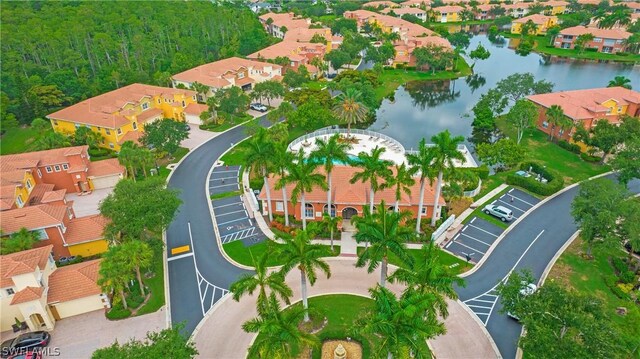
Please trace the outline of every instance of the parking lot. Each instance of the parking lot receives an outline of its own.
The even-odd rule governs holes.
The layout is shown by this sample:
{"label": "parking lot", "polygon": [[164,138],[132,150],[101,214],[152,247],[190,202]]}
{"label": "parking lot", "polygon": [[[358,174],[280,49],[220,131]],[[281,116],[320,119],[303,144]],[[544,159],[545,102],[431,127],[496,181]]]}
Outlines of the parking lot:
{"label": "parking lot", "polygon": [[[463,258],[467,258],[472,262],[477,263],[486,253],[491,246],[504,230],[503,228],[485,219],[478,217],[473,217],[470,220],[445,248],[451,252]],[[499,205],[510,209],[513,213],[513,220],[506,225],[509,225],[540,201],[533,196],[515,188],[511,188],[489,204]]]}
{"label": "parking lot", "polygon": [[[242,197],[244,195],[235,195],[211,201],[222,244],[240,240],[246,245],[253,244],[265,239],[266,237],[256,225],[255,220],[250,217]],[[240,170],[240,166],[220,166],[213,169],[209,181],[209,189],[211,195],[237,191],[241,188],[237,178]]]}

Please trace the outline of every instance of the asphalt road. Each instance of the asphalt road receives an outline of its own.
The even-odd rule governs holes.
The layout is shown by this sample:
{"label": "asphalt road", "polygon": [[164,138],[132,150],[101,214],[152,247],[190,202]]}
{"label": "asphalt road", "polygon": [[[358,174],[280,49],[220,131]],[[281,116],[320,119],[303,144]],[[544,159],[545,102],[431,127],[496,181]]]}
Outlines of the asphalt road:
{"label": "asphalt road", "polygon": [[[530,269],[535,278],[540,278],[544,270],[555,254],[577,230],[576,226],[570,213],[570,206],[573,199],[578,194],[579,187],[575,187],[552,199],[531,212],[505,236],[478,270],[466,278],[466,287],[456,289],[462,301],[469,301],[473,299],[488,299],[495,294],[495,286],[509,274],[511,270]],[[499,299],[489,315],[486,327],[494,340],[502,356],[508,359],[515,358],[518,340],[521,332],[521,325],[516,321],[499,312],[502,306]],[[630,191],[634,193],[640,193],[640,180],[635,180],[629,184]],[[613,179],[613,174],[607,177]]]}
{"label": "asphalt road", "polygon": [[[189,154],[175,170],[168,184],[169,188],[178,189],[183,202],[175,219],[166,231],[167,250],[169,254],[168,267],[171,319],[173,325],[181,322],[185,323],[185,332],[190,334],[210,307],[226,293],[230,285],[245,271],[229,263],[220,253],[215,236],[205,188],[208,184],[210,168],[226,150],[246,137],[244,127],[238,127],[219,135]],[[171,255],[171,249],[189,245],[189,252]],[[189,233],[189,222],[191,229],[191,237]],[[263,117],[263,123],[267,125]]]}

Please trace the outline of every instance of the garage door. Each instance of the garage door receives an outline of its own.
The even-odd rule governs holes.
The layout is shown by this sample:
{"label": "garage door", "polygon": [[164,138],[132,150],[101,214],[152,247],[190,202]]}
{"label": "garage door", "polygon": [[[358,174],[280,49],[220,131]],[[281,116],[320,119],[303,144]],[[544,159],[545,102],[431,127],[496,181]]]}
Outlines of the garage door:
{"label": "garage door", "polygon": [[107,176],[99,177],[95,177],[90,179],[92,184],[93,189],[97,189],[110,188],[115,186],[120,179],[120,176],[116,174],[116,175]]}
{"label": "garage door", "polygon": [[191,124],[200,125],[202,124],[202,121],[199,116],[191,114],[185,114],[185,118],[186,122]]}

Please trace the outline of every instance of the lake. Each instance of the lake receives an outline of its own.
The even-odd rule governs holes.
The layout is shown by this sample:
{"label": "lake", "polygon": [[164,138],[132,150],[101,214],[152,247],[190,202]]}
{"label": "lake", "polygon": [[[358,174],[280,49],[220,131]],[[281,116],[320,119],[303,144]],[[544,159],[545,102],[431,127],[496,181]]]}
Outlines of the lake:
{"label": "lake", "polygon": [[584,89],[600,87],[606,87],[609,81],[619,75],[629,78],[634,89],[640,89],[640,66],[625,65],[613,63],[598,63],[556,59],[546,65],[542,56],[534,53],[524,56],[518,55],[506,45],[493,45],[484,34],[472,37],[468,51],[473,50],[480,43],[491,52],[491,58],[477,62],[474,69],[474,75],[450,81],[429,81],[411,82],[396,89],[394,102],[385,99],[376,113],[376,120],[369,129],[388,135],[398,140],[408,149],[415,148],[423,136],[429,142],[431,136],[447,129],[454,135],[463,135],[466,139],[471,135],[472,109],[482,93],[495,86],[498,81],[514,73],[532,72],[537,80],[543,79],[555,83],[554,91]]}

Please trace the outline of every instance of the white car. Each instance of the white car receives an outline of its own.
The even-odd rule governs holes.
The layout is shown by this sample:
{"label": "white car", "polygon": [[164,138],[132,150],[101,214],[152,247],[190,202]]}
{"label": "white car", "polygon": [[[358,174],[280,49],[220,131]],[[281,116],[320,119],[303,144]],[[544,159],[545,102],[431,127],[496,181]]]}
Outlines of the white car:
{"label": "white car", "polygon": [[[536,284],[523,282],[524,287],[520,290],[520,298],[528,296],[536,292],[538,288],[537,288]],[[519,318],[513,314],[507,311],[507,315],[519,321]]]}
{"label": "white car", "polygon": [[501,221],[506,222],[511,221],[513,218],[513,212],[509,209],[505,207],[496,205],[488,204],[490,205],[485,206],[483,210],[483,212],[487,214],[492,215],[500,219]]}
{"label": "white car", "polygon": [[250,106],[251,109],[254,110],[261,112],[265,112],[269,109],[264,105],[259,103],[252,103]]}

